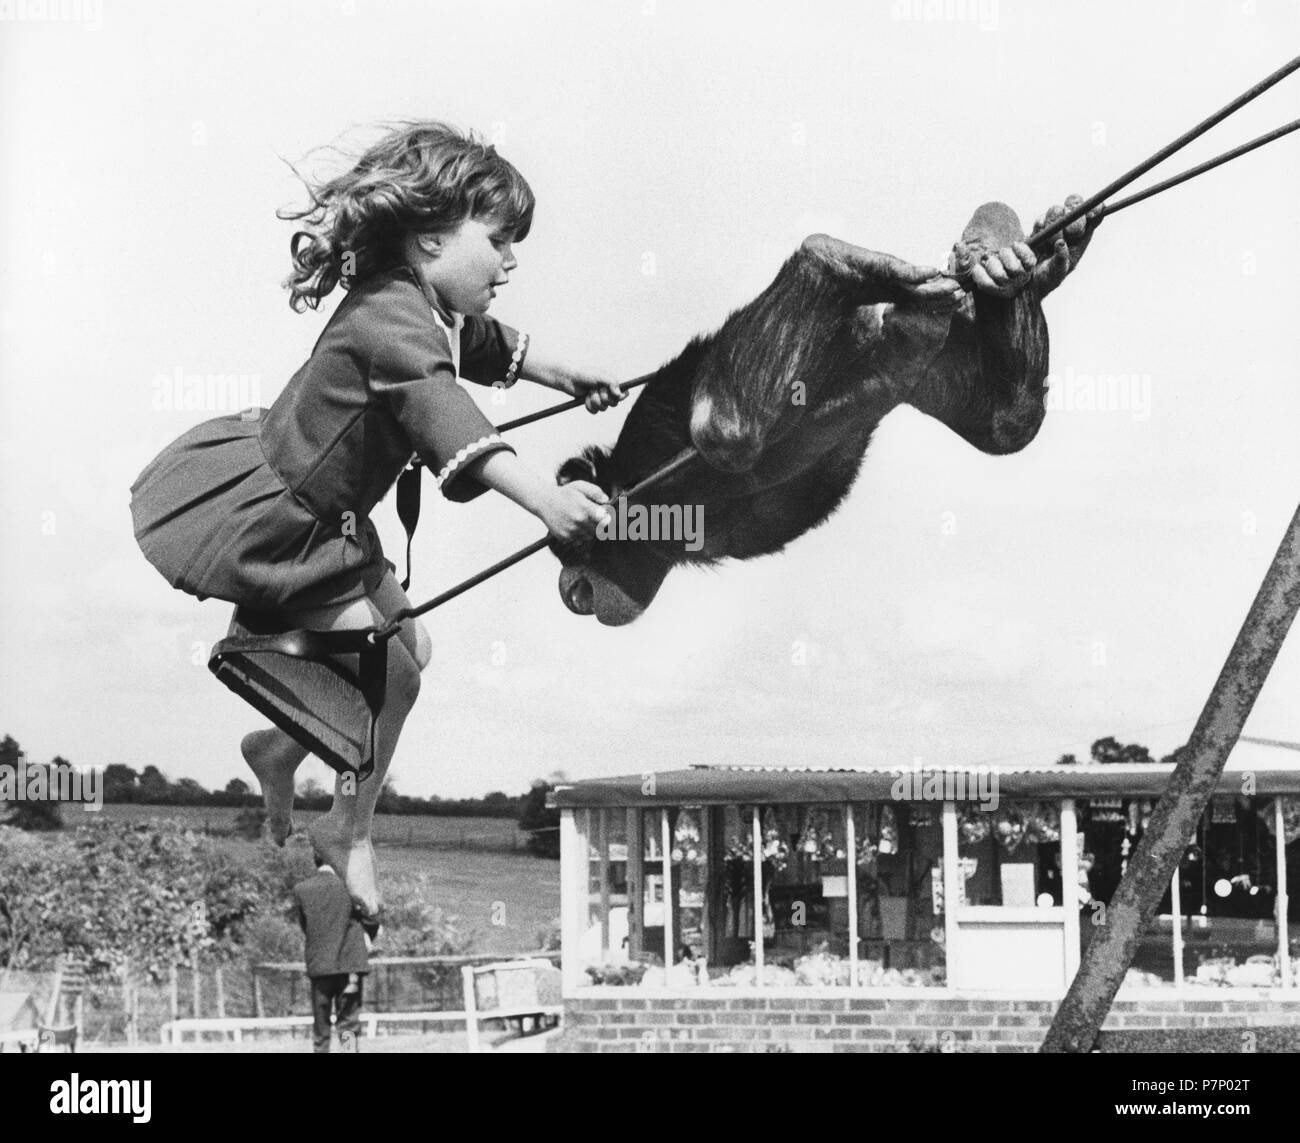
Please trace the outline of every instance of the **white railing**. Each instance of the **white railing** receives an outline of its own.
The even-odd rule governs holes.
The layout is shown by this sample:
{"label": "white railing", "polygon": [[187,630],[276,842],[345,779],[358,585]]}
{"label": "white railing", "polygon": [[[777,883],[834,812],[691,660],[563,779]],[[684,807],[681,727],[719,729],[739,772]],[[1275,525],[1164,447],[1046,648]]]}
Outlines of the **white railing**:
{"label": "white railing", "polygon": [[20,1051],[33,1051],[39,1046],[40,1032],[38,1028],[30,1028],[21,1030],[0,1032],[0,1052],[5,1051],[6,1045],[12,1044],[17,1046]]}
{"label": "white railing", "polygon": [[[164,1023],[160,1030],[160,1043],[176,1046],[203,1043],[205,1035],[221,1033],[224,1038],[236,1043],[242,1043],[244,1034],[262,1031],[293,1031],[313,1028],[313,1018],[309,1016],[286,1016],[282,1017],[218,1018],[185,1018]],[[465,1023],[465,1012],[450,1011],[435,1012],[367,1013],[358,1018],[368,1036],[376,1036],[379,1024]]]}

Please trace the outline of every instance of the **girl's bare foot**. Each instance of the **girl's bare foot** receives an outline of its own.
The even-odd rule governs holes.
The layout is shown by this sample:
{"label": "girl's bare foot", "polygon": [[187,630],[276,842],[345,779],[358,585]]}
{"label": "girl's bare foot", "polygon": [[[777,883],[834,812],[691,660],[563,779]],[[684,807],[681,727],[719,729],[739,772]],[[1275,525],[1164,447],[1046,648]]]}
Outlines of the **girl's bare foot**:
{"label": "girl's bare foot", "polygon": [[267,813],[266,828],[275,845],[282,846],[293,830],[292,815],[294,796],[294,773],[306,754],[305,750],[281,731],[274,729],[254,731],[245,736],[240,747],[242,755],[260,783]]}
{"label": "girl's bare foot", "polygon": [[377,885],[374,850],[369,840],[353,840],[350,827],[338,825],[327,813],[309,826],[307,832],[317,856],[332,867],[343,879],[355,904],[368,916],[373,916],[379,912],[382,903]]}

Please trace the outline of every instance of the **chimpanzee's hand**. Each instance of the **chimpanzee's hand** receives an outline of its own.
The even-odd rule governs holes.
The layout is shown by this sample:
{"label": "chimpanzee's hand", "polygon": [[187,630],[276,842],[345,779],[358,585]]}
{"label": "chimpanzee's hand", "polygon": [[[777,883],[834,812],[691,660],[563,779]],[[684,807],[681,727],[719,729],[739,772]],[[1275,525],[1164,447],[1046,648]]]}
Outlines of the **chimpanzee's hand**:
{"label": "chimpanzee's hand", "polygon": [[980,291],[1004,298],[1014,297],[1032,280],[1038,260],[1030,247],[1021,240],[994,251],[984,252],[961,241],[955,244],[950,262],[950,269],[959,276],[969,275],[971,283]]}
{"label": "chimpanzee's hand", "polygon": [[[1033,279],[1041,297],[1045,296],[1057,287],[1074,269],[1090,243],[1093,233],[1104,217],[1100,205],[1072,223],[1054,237],[1054,251],[1051,257],[1040,262],[1034,270]],[[1053,222],[1082,204],[1083,198],[1077,194],[1067,197],[1064,207],[1054,204],[1035,224],[1035,231]]]}
{"label": "chimpanzee's hand", "polygon": [[895,304],[914,310],[949,312],[955,310],[965,298],[965,293],[960,283],[954,278],[934,267],[914,265],[888,254],[875,254],[876,283],[881,287],[883,295]]}
{"label": "chimpanzee's hand", "polygon": [[955,279],[933,267],[917,266],[888,254],[869,250],[823,234],[814,234],[805,239],[801,248],[802,254],[830,273],[844,285],[854,303],[862,306],[886,302],[927,310],[953,311],[965,298],[963,287]]}

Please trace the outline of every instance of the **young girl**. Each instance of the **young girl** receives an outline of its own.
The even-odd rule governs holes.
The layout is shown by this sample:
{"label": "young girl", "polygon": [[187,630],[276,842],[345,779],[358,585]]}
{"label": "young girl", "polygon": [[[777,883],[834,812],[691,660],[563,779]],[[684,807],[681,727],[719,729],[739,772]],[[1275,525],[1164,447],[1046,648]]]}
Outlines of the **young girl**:
{"label": "young girl", "polygon": [[[573,371],[540,356],[525,335],[484,315],[517,263],[511,246],[530,230],[535,198],[522,176],[491,147],[443,123],[417,122],[403,125],[369,148],[347,174],[309,188],[311,207],[284,216],[304,222],[291,244],[293,269],[286,281],[294,311],[315,307],[340,284],[347,291],[307,360],[271,407],[210,420],[182,435],[145,468],[131,489],[135,535],[146,557],[175,586],[200,598],[216,597],[279,618],[292,628],[334,630],[372,627],[408,605],[368,515],[415,454],[425,461],[447,498],[463,502],[494,488],[540,518],[553,535],[569,541],[593,534],[607,511],[604,491],[581,480],[560,486],[523,465],[455,379],[508,387],[521,377],[579,397],[593,413],[622,400],[618,382]],[[429,634],[420,620],[407,620],[389,647],[387,697],[376,727],[375,772],[346,796],[340,777],[331,810],[308,831],[318,856],[342,874],[353,898],[368,916],[380,909],[370,832],[375,803],[431,653]],[[290,831],[295,771],[307,752],[283,731],[273,728],[246,735],[240,749],[262,786],[272,836],[281,844]]]}

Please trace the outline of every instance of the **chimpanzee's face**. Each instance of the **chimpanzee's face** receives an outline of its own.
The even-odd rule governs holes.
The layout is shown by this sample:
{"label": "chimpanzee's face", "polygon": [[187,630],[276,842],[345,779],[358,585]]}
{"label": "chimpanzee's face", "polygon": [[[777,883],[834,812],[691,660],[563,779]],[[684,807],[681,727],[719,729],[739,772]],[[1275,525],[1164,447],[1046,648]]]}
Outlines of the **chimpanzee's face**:
{"label": "chimpanzee's face", "polygon": [[[559,579],[560,594],[568,609],[578,615],[595,615],[600,623],[609,626],[623,626],[638,618],[653,600],[673,563],[647,542],[620,539],[591,539],[581,543],[560,543],[552,538],[551,547],[563,564]],[[562,466],[558,477],[561,483],[584,479],[597,484],[613,499],[622,490],[614,481],[607,450],[589,450],[586,456],[572,458]]]}

